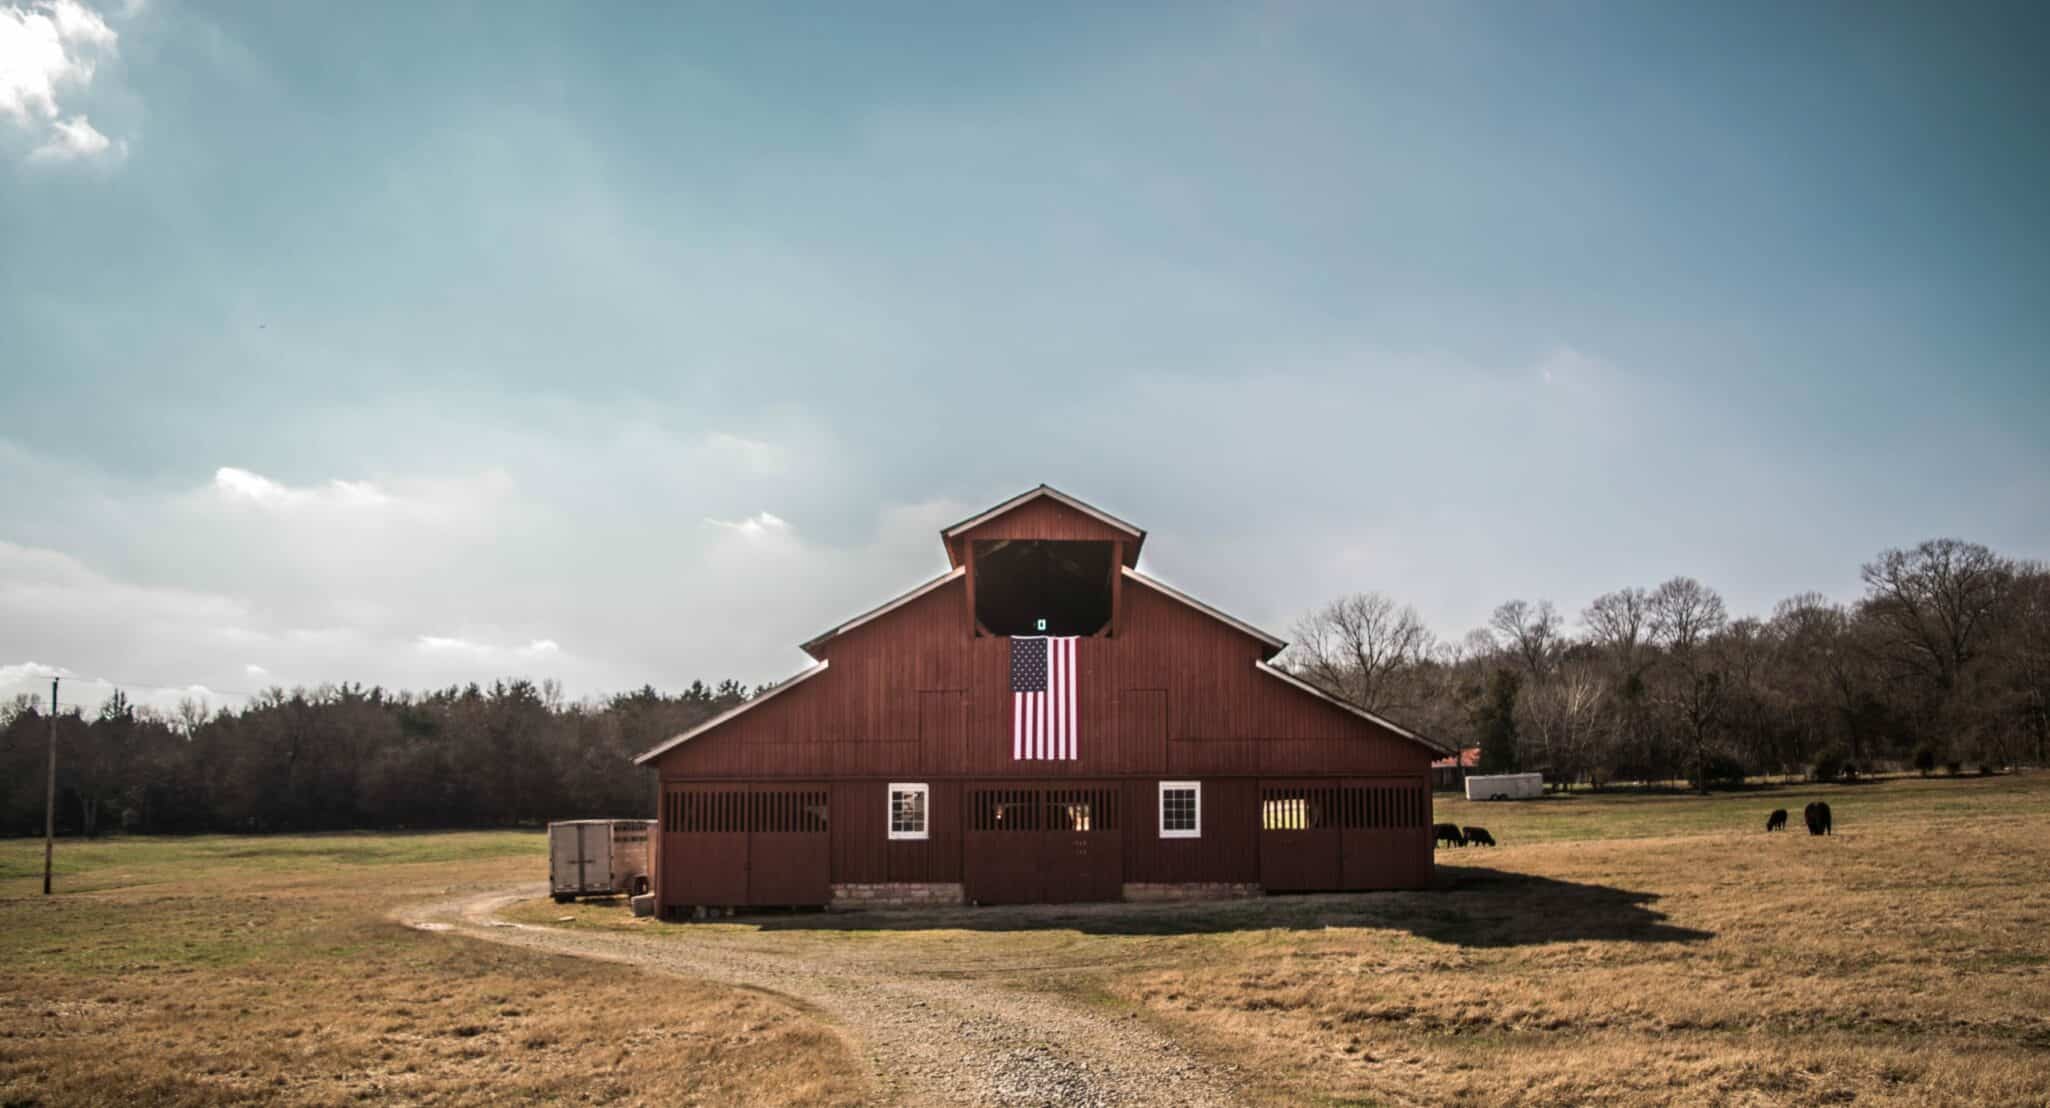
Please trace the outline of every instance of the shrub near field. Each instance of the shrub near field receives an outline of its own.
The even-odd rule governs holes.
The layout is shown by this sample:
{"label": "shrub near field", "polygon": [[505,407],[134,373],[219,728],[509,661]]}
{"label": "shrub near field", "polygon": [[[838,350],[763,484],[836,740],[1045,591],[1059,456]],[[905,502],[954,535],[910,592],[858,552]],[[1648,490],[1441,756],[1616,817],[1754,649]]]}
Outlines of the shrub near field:
{"label": "shrub near field", "polygon": [[[1117,990],[1176,1028],[1267,1074],[1277,1103],[1305,1096],[1384,1103],[2042,1104],[2050,1100],[2050,777],[1977,782],[1902,782],[1709,798],[1607,797],[1508,804],[1439,803],[1439,818],[1489,825],[1506,848],[1439,851],[1440,872],[1451,892],[1302,902],[1298,928],[1324,922],[1326,930],[1269,931],[1220,958],[1125,979]],[[1837,835],[1814,839],[1798,827],[1800,806],[1819,795],[1836,809]],[[1795,811],[1795,831],[1766,835],[1763,819],[1774,806]]]}
{"label": "shrub near field", "polygon": [[862,1096],[839,1036],[773,999],[702,983],[650,977],[631,968],[555,957],[405,928],[385,917],[395,904],[432,898],[456,887],[535,880],[546,863],[540,834],[479,833],[127,840],[59,844],[58,897],[39,895],[42,844],[18,839],[0,845],[0,1101],[81,1104],[327,1103],[392,1099],[471,1105],[522,1099],[711,1103],[763,1102],[853,1103]]}

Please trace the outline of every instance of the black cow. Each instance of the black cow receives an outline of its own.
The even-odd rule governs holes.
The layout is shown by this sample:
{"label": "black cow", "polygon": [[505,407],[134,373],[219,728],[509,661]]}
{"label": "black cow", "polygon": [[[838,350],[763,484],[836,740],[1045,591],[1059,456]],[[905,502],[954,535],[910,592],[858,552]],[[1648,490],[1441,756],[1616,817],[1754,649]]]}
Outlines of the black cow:
{"label": "black cow", "polygon": [[1818,801],[1807,805],[1804,810],[1804,818],[1811,835],[1833,835],[1832,822],[1832,815],[1829,804]]}
{"label": "black cow", "polygon": [[1765,828],[1769,832],[1785,829],[1788,820],[1788,812],[1784,809],[1775,809],[1770,814]]}
{"label": "black cow", "polygon": [[1468,826],[1463,829],[1465,839],[1470,845],[1495,847],[1496,842],[1488,830],[1482,827]]}
{"label": "black cow", "polygon": [[1455,847],[1462,847],[1468,844],[1457,824],[1441,823],[1434,826],[1435,844],[1448,844]]}

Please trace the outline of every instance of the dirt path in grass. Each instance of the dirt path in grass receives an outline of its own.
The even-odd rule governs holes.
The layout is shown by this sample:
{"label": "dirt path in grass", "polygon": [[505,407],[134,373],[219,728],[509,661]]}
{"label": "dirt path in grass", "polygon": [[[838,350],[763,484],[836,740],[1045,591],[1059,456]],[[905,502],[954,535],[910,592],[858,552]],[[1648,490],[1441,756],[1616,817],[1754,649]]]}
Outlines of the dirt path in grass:
{"label": "dirt path in grass", "polygon": [[758,936],[666,927],[660,935],[553,928],[505,921],[496,913],[513,902],[545,896],[546,886],[539,883],[456,897],[402,909],[396,918],[418,928],[457,931],[486,940],[557,953],[615,961],[772,992],[826,1016],[856,1045],[883,1100],[905,1104],[1051,1105],[1224,1105],[1238,1102],[1224,1076],[1133,1015],[1087,1007],[1050,994],[1021,991],[977,975],[977,966],[925,961],[912,971],[864,943],[838,943],[832,951],[776,949]]}

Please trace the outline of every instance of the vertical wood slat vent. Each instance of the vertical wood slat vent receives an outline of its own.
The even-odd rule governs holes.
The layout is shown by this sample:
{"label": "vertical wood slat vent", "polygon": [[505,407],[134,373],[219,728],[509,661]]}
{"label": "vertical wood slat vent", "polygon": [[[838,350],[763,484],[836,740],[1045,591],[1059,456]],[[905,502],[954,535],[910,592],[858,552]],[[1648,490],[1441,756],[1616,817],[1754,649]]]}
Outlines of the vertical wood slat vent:
{"label": "vertical wood slat vent", "polygon": [[1121,827],[1121,797],[1119,789],[1100,787],[1060,787],[1052,788],[973,789],[969,794],[969,830],[986,832],[1027,831],[1118,831]]}
{"label": "vertical wood slat vent", "polygon": [[663,794],[662,829],[670,833],[826,833],[829,823],[829,808],[826,790],[743,791],[739,790],[673,790]]}
{"label": "vertical wood slat vent", "polygon": [[1353,786],[1350,785],[1264,786],[1261,791],[1261,826],[1263,830],[1354,830],[1412,828],[1426,826],[1428,808],[1420,786]]}

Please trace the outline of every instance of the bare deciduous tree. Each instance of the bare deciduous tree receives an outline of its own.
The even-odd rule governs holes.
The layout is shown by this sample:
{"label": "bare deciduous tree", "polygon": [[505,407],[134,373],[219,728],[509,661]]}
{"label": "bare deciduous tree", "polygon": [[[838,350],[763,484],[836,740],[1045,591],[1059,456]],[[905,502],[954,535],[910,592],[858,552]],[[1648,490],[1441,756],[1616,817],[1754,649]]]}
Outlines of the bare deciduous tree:
{"label": "bare deciduous tree", "polygon": [[1436,642],[1412,606],[1398,606],[1385,595],[1368,592],[1341,597],[1299,620],[1294,629],[1293,668],[1309,679],[1373,712],[1400,706],[1391,677],[1426,660]]}
{"label": "bare deciduous tree", "polygon": [[1589,640],[1608,654],[1620,674],[1627,675],[1638,672],[1640,650],[1648,639],[1650,628],[1649,594],[1642,588],[1630,587],[1600,595],[1583,610],[1582,618],[1589,630]]}
{"label": "bare deciduous tree", "polygon": [[1665,672],[1656,684],[1658,701],[1666,707],[1688,745],[1696,786],[1707,790],[1713,734],[1724,706],[1727,687],[1723,670],[1710,647],[1712,638],[1727,622],[1727,609],[1718,593],[1690,577],[1675,577],[1656,588],[1648,598],[1653,638],[1666,650]]}
{"label": "bare deciduous tree", "polygon": [[2014,575],[2014,564],[1981,545],[1953,539],[1935,539],[1907,551],[1892,548],[1862,567],[1862,576],[1871,591],[1865,603],[1865,613],[1883,633],[1884,652],[1903,673],[1922,677],[1942,695],[1955,687],[1963,668],[1973,657]]}
{"label": "bare deciduous tree", "polygon": [[1550,601],[1540,601],[1534,605],[1520,599],[1513,599],[1498,606],[1491,615],[1490,626],[1500,639],[1504,650],[1512,654],[1532,679],[1542,679],[1562,643],[1562,621]]}

